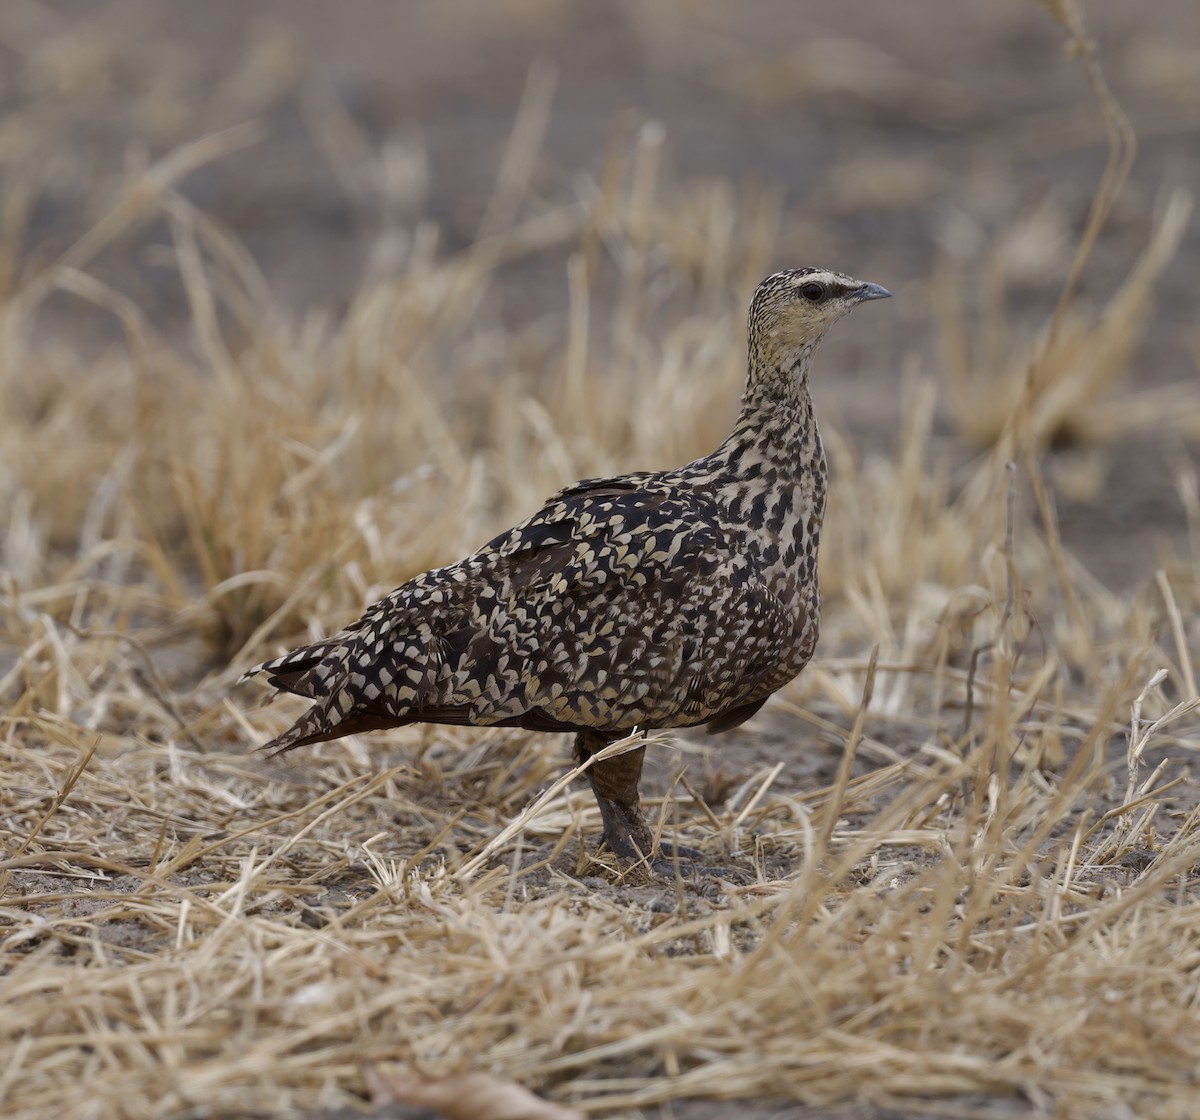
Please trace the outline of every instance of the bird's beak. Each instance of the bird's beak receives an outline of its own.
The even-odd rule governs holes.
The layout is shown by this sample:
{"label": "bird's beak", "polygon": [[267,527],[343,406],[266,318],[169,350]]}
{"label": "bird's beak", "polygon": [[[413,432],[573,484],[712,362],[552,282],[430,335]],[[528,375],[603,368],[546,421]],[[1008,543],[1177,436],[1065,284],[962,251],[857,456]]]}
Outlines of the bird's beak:
{"label": "bird's beak", "polygon": [[877,284],[871,283],[865,283],[853,294],[855,301],[863,301],[890,298],[892,293],[885,288]]}

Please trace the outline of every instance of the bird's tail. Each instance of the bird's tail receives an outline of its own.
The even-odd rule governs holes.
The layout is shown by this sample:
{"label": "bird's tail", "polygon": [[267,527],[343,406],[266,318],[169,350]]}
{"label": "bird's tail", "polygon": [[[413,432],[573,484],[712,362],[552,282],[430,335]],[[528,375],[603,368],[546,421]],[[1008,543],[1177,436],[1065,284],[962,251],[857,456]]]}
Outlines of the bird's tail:
{"label": "bird's tail", "polygon": [[412,721],[403,710],[397,710],[382,700],[379,676],[385,669],[373,664],[355,635],[343,633],[331,639],[302,648],[254,667],[246,672],[242,679],[265,674],[269,682],[277,688],[312,700],[313,704],[292,726],[259,749],[278,755],[295,748],[381,728],[398,726]]}
{"label": "bird's tail", "polygon": [[285,731],[258,748],[275,756],[295,748],[389,727],[401,726],[413,720],[391,714],[381,707],[356,706],[350,689],[343,688],[330,695],[319,699]]}
{"label": "bird's tail", "polygon": [[330,703],[330,674],[315,672],[330,655],[336,653],[342,642],[326,641],[301,648],[253,667],[242,674],[241,681],[265,673],[270,684],[281,690],[317,701],[289,729],[258,748],[274,756],[300,746],[328,740],[348,732],[341,729],[336,707]]}
{"label": "bird's tail", "polygon": [[285,731],[262,745],[258,749],[273,756],[284,753],[296,747],[324,741],[345,734],[342,730],[331,725],[323,704],[316,704],[310,708]]}
{"label": "bird's tail", "polygon": [[329,674],[314,672],[326,658],[344,648],[344,643],[335,639],[300,648],[287,654],[252,667],[243,674],[240,681],[265,673],[270,683],[278,689],[312,699],[329,695]]}

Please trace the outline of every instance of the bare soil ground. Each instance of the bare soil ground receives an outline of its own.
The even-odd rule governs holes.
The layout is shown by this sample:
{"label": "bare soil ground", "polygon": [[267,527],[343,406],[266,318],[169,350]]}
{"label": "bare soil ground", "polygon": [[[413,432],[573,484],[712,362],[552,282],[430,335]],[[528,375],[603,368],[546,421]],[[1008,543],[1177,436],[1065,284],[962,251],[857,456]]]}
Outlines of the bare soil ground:
{"label": "bare soil ground", "polygon": [[[1032,5],[583,2],[19,2],[0,9],[0,1048],[0,1109],[6,1116],[531,1116],[501,1091],[524,1084],[557,1116],[825,1118],[1194,1116],[1199,1106],[1200,816],[1194,782],[1200,485],[1197,481],[1200,231],[1185,190],[1200,178],[1200,13],[1186,3],[1088,5]],[[740,391],[741,317],[754,283],[774,267],[821,262],[888,285],[896,299],[855,314],[821,350],[816,391],[833,469],[820,658],[758,718],[729,736],[674,735],[652,750],[644,789],[663,826],[735,873],[670,882],[593,859],[597,817],[550,736],[421,727],[357,738],[270,761],[252,752],[294,712],[236,679],[255,659],[338,626],[406,576],[463,554],[573,477],[683,462],[723,436]],[[463,1087],[472,1072],[494,1076],[496,1092],[423,1107],[411,1085]]]}

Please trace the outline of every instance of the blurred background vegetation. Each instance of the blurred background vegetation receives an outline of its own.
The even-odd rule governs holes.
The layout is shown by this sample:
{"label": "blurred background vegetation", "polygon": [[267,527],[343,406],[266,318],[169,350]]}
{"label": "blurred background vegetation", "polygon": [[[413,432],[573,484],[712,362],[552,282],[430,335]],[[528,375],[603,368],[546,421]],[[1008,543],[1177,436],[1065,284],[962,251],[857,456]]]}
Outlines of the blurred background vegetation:
{"label": "blurred background vegetation", "polygon": [[[949,379],[937,416],[976,445],[995,436],[1004,406],[989,385],[1010,372],[1062,289],[1110,149],[1084,70],[1064,46],[1063,9],[1015,1],[969,7],[947,0],[833,6],[804,2],[673,0],[595,4],[558,0],[330,3],[215,0],[202,6],[132,0],[10,0],[0,11],[0,183],[0,293],[14,289],[69,248],[113,205],[138,168],[199,137],[254,120],[255,132],[186,176],[185,198],[245,248],[235,264],[261,312],[342,314],[362,286],[405,273],[431,242],[450,255],[524,221],[591,204],[638,165],[655,197],[683,219],[670,244],[648,263],[659,302],[680,286],[679,272],[714,270],[725,243],[747,237],[740,215],[755,212],[770,244],[746,246],[742,264],[828,263],[890,284],[900,296],[891,315],[866,317],[831,343],[820,393],[860,438],[887,444],[895,433],[905,364]],[[1108,82],[1138,137],[1137,159],[1077,287],[1083,308],[1102,308],[1133,269],[1172,186],[1200,182],[1200,15],[1190,3],[1162,0],[1143,8],[1102,0],[1087,9]],[[1079,455],[1063,467],[1063,531],[1108,579],[1128,585],[1153,558],[1147,527],[1173,532],[1172,440],[1144,436],[1111,443],[1103,465]],[[1163,280],[1107,379],[1158,391],[1196,378],[1195,294],[1200,287],[1200,236],[1193,220],[1180,253],[1165,253]],[[494,281],[463,317],[528,333],[529,346],[561,346],[573,227],[551,221],[531,230],[533,244],[505,251]],[[89,274],[119,290],[159,331],[183,333],[192,314],[163,214],[141,214],[86,261]],[[43,334],[99,347],[110,334],[113,315],[61,291],[48,292],[36,324]],[[592,300],[614,300],[631,254],[588,244]],[[1122,411],[1051,426],[1063,443],[1119,428]],[[1169,394],[1149,401],[1195,436],[1200,416]],[[755,280],[747,267],[717,279],[741,301]]]}

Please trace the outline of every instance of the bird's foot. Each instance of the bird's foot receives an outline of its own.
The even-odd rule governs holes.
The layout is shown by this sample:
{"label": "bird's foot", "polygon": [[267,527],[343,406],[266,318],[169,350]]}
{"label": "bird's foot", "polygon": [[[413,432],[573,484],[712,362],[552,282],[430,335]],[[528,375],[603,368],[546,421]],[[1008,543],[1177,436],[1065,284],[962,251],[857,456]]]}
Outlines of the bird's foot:
{"label": "bird's foot", "polygon": [[670,861],[677,859],[686,862],[694,862],[702,859],[703,855],[698,849],[679,843],[664,840],[659,843],[659,852],[665,860]]}
{"label": "bird's foot", "polygon": [[621,858],[639,860],[655,854],[656,849],[653,833],[646,821],[637,802],[625,803],[597,796],[604,826],[599,845]]}
{"label": "bird's foot", "polygon": [[646,826],[643,830],[611,833],[607,827],[601,839],[600,849],[606,849],[621,860],[630,862],[633,867],[642,867],[663,878],[692,880],[717,879],[739,881],[746,879],[745,872],[737,868],[710,865],[704,862],[704,854],[697,849],[680,843],[664,840],[655,845],[653,833]]}
{"label": "bird's foot", "polygon": [[747,869],[731,866],[706,863],[696,861],[700,854],[692,849],[683,849],[694,853],[695,859],[653,858],[646,862],[653,872],[661,877],[672,880],[679,879],[692,882],[713,884],[717,880],[737,884],[745,884],[752,881],[752,876]]}
{"label": "bird's foot", "polygon": [[704,862],[704,854],[689,846],[669,841],[655,842],[655,836],[644,816],[637,801],[620,801],[609,798],[597,797],[604,825],[600,847],[606,849],[621,860],[646,869],[665,879],[747,881],[747,875],[742,869],[710,865]]}

